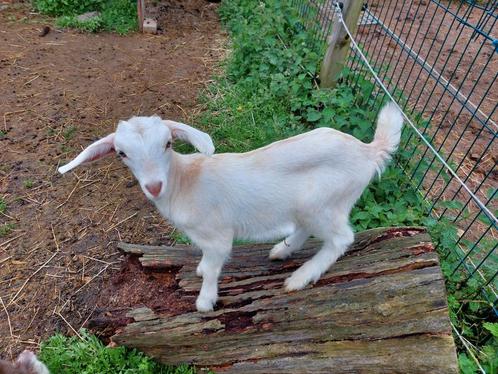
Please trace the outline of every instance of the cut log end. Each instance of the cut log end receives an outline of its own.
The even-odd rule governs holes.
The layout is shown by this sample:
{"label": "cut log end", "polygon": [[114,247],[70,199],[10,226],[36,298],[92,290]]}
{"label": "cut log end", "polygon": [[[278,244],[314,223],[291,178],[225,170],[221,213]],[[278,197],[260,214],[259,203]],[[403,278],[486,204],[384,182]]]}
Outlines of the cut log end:
{"label": "cut log end", "polygon": [[[429,372],[458,373],[458,368],[448,315],[444,282],[430,238],[422,228],[381,228],[359,233],[349,251],[316,284],[301,291],[286,293],[283,287],[284,280],[316,251],[319,243],[311,241],[290,259],[279,262],[270,262],[267,255],[272,245],[245,245],[234,248],[233,256],[224,268],[219,287],[220,298],[215,311],[209,313],[187,312],[175,315],[144,307],[131,310],[119,322],[127,322],[112,338],[114,342],[141,350],[167,364],[189,363],[212,368],[217,372],[286,373],[338,373],[365,372],[374,373],[397,372],[425,373]],[[174,269],[178,286],[174,290],[177,296],[193,301],[202,281],[194,274],[201,253],[189,247],[157,247],[122,244],[118,246],[124,251],[138,255],[144,269]]]}

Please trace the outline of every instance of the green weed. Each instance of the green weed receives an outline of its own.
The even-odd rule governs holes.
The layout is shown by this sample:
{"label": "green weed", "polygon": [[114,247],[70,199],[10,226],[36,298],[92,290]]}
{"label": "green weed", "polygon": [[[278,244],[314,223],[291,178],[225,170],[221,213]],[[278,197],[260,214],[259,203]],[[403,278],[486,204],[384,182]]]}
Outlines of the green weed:
{"label": "green weed", "polygon": [[180,231],[176,229],[170,234],[170,236],[174,241],[177,244],[191,244],[191,242],[189,238],[183,233]]}
{"label": "green weed", "polygon": [[103,29],[106,31],[111,31],[123,35],[138,29],[136,2],[128,0],[110,0],[102,10],[101,18],[102,18]]}
{"label": "green weed", "polygon": [[[87,0],[83,1],[65,0],[35,0],[34,5],[40,12],[58,17],[56,21],[56,26],[64,28],[74,28],[89,32],[109,31],[124,34],[137,30],[138,26],[136,8],[136,2],[128,0]],[[85,21],[78,20],[76,16],[89,11],[99,11],[100,15]]]}
{"label": "green weed", "polygon": [[66,141],[71,140],[75,136],[77,129],[77,127],[75,126],[69,126],[68,128],[64,129],[63,134],[63,136]]}
{"label": "green weed", "polygon": [[4,237],[11,233],[12,231],[15,227],[15,225],[11,223],[5,223],[7,224],[0,225],[0,237]]}
{"label": "green weed", "polygon": [[82,329],[80,332],[82,339],[75,337],[67,337],[57,334],[42,343],[39,357],[42,362],[44,362],[52,373],[69,374],[95,373],[104,374],[126,373],[155,374],[196,374],[195,368],[184,365],[177,367],[169,367],[161,365],[136,350],[129,350],[123,347],[111,348],[105,347],[99,339],[93,335]]}
{"label": "green weed", "polygon": [[7,204],[3,198],[0,198],[0,213],[5,213],[5,212],[7,209]]}
{"label": "green weed", "polygon": [[104,0],[34,0],[34,7],[42,13],[54,16],[71,15],[76,15],[84,13],[89,11],[100,10],[105,2]]}
{"label": "green weed", "polygon": [[74,28],[79,29],[83,31],[90,32],[97,32],[102,30],[102,19],[100,16],[89,19],[84,21],[80,21],[74,16],[60,16],[56,21],[56,26],[60,28]]}
{"label": "green weed", "polygon": [[23,184],[24,188],[29,189],[30,189],[34,186],[34,182],[30,179],[27,179],[23,181]]}

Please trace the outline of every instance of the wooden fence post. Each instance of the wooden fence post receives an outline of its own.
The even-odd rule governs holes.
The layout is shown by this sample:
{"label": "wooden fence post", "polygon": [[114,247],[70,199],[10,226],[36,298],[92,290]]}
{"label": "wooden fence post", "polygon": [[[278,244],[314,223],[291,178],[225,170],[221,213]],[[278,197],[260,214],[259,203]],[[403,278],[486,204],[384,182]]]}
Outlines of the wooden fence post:
{"label": "wooden fence post", "polygon": [[144,0],[137,0],[137,11],[138,23],[139,31],[142,32],[143,32],[144,15],[145,11],[145,7]]}
{"label": "wooden fence post", "polygon": [[[338,76],[344,65],[349,51],[350,39],[343,26],[340,22],[338,14],[335,11],[334,16],[331,34],[328,39],[328,48],[324,59],[322,63],[320,74],[321,88],[334,88],[337,82]],[[363,4],[363,0],[343,0],[343,6],[342,11],[343,17],[348,28],[353,35],[356,32],[358,24],[358,20]]]}

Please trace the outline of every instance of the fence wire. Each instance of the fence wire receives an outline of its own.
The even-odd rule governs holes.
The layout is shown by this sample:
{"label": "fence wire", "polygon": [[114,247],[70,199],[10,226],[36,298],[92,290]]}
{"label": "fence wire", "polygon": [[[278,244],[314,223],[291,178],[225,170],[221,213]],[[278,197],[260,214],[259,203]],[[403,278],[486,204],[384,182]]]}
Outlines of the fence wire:
{"label": "fence wire", "polygon": [[[373,93],[381,101],[385,94],[382,84],[412,121],[417,130],[406,128],[400,150],[408,155],[401,166],[429,205],[428,213],[440,220],[449,220],[458,226],[458,240],[452,251],[443,255],[450,263],[452,275],[460,275],[463,283],[475,279],[498,316],[498,225],[496,215],[498,208],[498,174],[496,166],[498,158],[497,142],[498,123],[498,41],[497,37],[498,1],[466,1],[462,0],[442,2],[435,0],[373,0],[365,1],[356,34],[352,36],[359,46],[358,50],[351,44],[349,67],[356,72],[356,79],[363,77],[373,80],[376,75],[381,82]],[[293,4],[303,16],[305,27],[326,44],[334,17],[335,0],[294,0]]]}

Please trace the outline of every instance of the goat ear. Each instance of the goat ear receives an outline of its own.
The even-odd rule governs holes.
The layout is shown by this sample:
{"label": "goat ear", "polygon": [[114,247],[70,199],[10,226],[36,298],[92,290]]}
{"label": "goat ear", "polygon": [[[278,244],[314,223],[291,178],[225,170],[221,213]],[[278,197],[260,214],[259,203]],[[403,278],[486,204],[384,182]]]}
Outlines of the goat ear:
{"label": "goat ear", "polygon": [[200,152],[209,156],[213,154],[215,150],[212,139],[208,134],[194,128],[185,124],[173,121],[166,120],[162,122],[171,129],[169,130],[172,132],[173,138],[177,138],[188,142],[194,146]]}
{"label": "goat ear", "polygon": [[85,149],[74,159],[67,164],[59,168],[58,171],[63,174],[72,169],[84,163],[91,162],[106,156],[114,152],[114,132],[105,137],[93,143]]}

